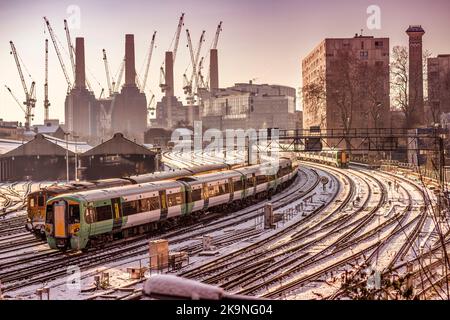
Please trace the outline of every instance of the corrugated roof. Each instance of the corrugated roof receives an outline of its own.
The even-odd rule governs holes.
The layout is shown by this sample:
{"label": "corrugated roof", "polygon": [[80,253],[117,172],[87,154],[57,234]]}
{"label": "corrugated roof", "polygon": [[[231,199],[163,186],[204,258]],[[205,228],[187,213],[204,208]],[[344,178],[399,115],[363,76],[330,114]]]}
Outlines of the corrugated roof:
{"label": "corrugated roof", "polygon": [[155,155],[156,153],[150,150],[142,145],[136,143],[124,137],[122,133],[115,133],[113,138],[91,149],[83,154],[82,156],[105,155],[117,155],[115,154],[133,155],[137,154],[140,155]]}

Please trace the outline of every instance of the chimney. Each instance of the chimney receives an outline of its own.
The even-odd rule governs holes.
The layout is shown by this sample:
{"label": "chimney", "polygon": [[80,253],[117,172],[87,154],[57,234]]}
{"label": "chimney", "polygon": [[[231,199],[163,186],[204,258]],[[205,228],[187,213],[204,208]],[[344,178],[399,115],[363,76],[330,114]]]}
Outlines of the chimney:
{"label": "chimney", "polygon": [[170,97],[174,96],[174,87],[173,66],[173,52],[169,51],[165,53],[165,85],[166,83],[165,95],[166,97]]}
{"label": "chimney", "polygon": [[131,86],[135,86],[136,71],[135,70],[135,60],[134,39],[134,35],[132,34],[126,34],[125,37],[126,37],[125,50],[125,85]]}
{"label": "chimney", "polygon": [[217,91],[219,88],[218,64],[218,53],[217,49],[211,49],[210,52],[210,88],[211,92]]}
{"label": "chimney", "polygon": [[85,61],[84,42],[84,38],[78,37],[76,38],[75,51],[76,49],[75,56],[75,60],[76,58],[75,65],[76,63],[75,87],[78,88],[83,89],[81,88],[86,88],[85,75]]}

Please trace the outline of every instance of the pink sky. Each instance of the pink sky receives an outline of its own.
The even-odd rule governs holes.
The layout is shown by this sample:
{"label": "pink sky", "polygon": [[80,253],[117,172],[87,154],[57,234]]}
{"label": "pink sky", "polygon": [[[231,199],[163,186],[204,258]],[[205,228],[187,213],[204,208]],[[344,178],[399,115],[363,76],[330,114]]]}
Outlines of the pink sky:
{"label": "pink sky", "polygon": [[[44,39],[48,37],[42,17],[47,16],[64,48],[63,53],[67,68],[70,69],[62,20],[68,17],[67,8],[71,5],[79,6],[81,12],[80,29],[71,30],[73,36],[85,36],[87,76],[98,97],[102,87],[107,88],[102,56],[102,48],[107,50],[112,75],[116,73],[124,53],[124,33],[134,33],[136,44],[136,70],[141,72],[153,31],[157,31],[156,46],[153,55],[148,83],[159,101],[161,94],[159,87],[159,71],[164,53],[170,46],[180,13],[185,11],[185,28],[189,28],[195,47],[202,30],[207,30],[202,56],[210,47],[218,21],[223,20],[223,29],[219,42],[219,63],[220,85],[224,87],[256,78],[256,82],[287,85],[297,88],[301,87],[301,60],[325,37],[351,37],[362,29],[364,34],[391,38],[391,46],[408,44],[405,32],[409,24],[421,24],[426,31],[423,46],[434,54],[450,53],[450,2],[446,0],[420,1],[414,0],[372,0],[320,1],[286,0],[273,1],[261,0],[217,0],[117,1],[87,1],[83,0],[51,1],[12,0],[0,2],[0,118],[23,121],[23,114],[4,87],[5,83],[11,87],[19,99],[23,100],[24,96],[13,58],[10,54],[9,40],[13,40],[20,55],[37,85],[37,103],[35,123],[42,122],[43,117]],[[50,58],[49,85],[51,106],[50,116],[63,119],[66,84],[53,47],[50,45]],[[182,76],[190,61],[185,32],[183,29],[175,67],[176,95],[182,97]],[[378,5],[381,9],[381,30],[368,30],[366,24],[368,16],[366,10],[369,5]],[[31,82],[25,70],[27,83]]]}

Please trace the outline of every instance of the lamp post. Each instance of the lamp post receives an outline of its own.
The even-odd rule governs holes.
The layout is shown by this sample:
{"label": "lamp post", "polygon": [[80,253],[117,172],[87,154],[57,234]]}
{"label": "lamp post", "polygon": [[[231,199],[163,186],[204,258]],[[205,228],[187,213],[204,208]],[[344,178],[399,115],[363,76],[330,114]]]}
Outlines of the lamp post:
{"label": "lamp post", "polygon": [[80,137],[76,135],[73,136],[75,143],[75,173],[74,178],[75,176],[75,181],[78,181],[78,162],[77,151],[78,153],[77,148],[77,139]]}
{"label": "lamp post", "polygon": [[64,133],[65,137],[66,145],[66,176],[67,184],[69,181],[69,161],[68,144],[68,136],[71,134],[69,133]]}

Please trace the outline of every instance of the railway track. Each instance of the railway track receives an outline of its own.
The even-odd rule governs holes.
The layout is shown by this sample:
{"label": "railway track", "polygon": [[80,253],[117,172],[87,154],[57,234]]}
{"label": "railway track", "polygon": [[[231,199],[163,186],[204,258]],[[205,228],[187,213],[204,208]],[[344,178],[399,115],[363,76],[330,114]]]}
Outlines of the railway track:
{"label": "railway track", "polygon": [[[65,266],[75,264],[79,266],[84,270],[106,263],[121,260],[141,254],[148,254],[147,242],[136,242],[137,240],[148,239],[148,236],[137,239],[128,239],[104,248],[95,249],[85,254],[62,254],[58,252],[50,252],[37,256],[35,260],[32,256],[26,256],[24,260],[4,262],[6,263],[0,263],[0,270],[4,270],[0,275],[4,291],[10,291],[59,277],[65,275]],[[240,220],[244,219],[244,215],[255,214],[255,210],[259,209],[265,204],[258,204],[250,208],[242,210],[239,214],[223,217],[224,224],[219,223],[220,221],[211,222],[212,227],[208,229],[203,225],[197,226],[198,230],[194,234],[192,231],[188,234],[184,231],[179,230],[160,235],[169,239],[171,243],[179,243],[189,240],[196,234],[204,234],[210,232],[215,228],[222,228],[226,225],[230,226],[235,225],[238,221],[227,221],[231,218]],[[293,196],[297,197],[298,186],[295,185],[280,194],[273,197],[275,199],[285,199]]]}

